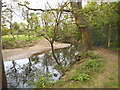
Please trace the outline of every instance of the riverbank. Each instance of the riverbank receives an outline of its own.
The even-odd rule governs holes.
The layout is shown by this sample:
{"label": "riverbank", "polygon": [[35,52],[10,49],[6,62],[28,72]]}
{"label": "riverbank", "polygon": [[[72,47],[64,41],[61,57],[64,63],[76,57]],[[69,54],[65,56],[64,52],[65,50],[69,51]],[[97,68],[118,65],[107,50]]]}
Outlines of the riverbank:
{"label": "riverbank", "polygon": [[[84,60],[85,62],[81,63],[79,62],[75,63],[72,67],[71,65],[71,69],[67,72],[66,73],[60,80],[61,81],[59,81],[52,86],[52,87],[57,88],[116,88],[120,87],[118,85],[118,52],[115,52],[108,49],[102,48],[95,48],[92,50],[89,51],[94,53],[93,55],[94,57],[94,54],[98,55],[102,58],[98,58],[94,59],[92,58]],[[103,64],[97,69],[95,66],[95,65],[99,65],[99,62]],[[81,73],[79,75],[81,74],[81,76],[77,77],[77,73]],[[95,60],[96,62],[97,63],[93,62],[92,60]],[[94,68],[92,70],[92,66],[93,64]],[[92,63],[91,61],[91,65],[89,61],[90,61],[91,59]],[[87,61],[87,63],[89,62],[89,64],[85,64]],[[89,77],[86,75],[90,75],[90,77]],[[87,80],[85,81],[80,81],[82,80]],[[89,69],[88,67],[89,65]],[[86,68],[87,66],[87,70]]]}
{"label": "riverbank", "polygon": [[[50,44],[47,40],[43,39],[42,40],[38,40],[34,46],[22,48],[10,49],[3,49],[2,52],[3,56],[3,60],[6,61],[20,59],[29,57],[34,54],[37,53],[39,53],[47,50],[51,50],[51,48]],[[55,42],[54,45],[54,49],[63,48],[70,46],[70,44],[60,43]]]}

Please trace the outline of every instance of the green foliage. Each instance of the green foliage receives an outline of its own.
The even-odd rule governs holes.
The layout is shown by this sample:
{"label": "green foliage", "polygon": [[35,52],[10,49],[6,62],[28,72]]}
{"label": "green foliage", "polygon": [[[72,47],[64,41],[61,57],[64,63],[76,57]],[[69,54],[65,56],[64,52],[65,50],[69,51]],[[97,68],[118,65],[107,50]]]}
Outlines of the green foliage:
{"label": "green foliage", "polygon": [[[79,88],[83,86],[84,88],[84,85],[88,85],[88,86],[92,85],[91,86],[95,84],[93,80],[95,79],[96,76],[95,75],[102,71],[103,71],[102,64],[103,66],[102,62],[102,58],[98,58],[96,59],[90,59],[83,63],[79,65],[80,64],[75,64],[74,69],[71,70],[66,72],[65,76],[63,77],[62,82],[64,79],[64,83],[65,83],[64,85],[61,81],[59,84],[59,82],[55,84],[55,86],[66,87],[73,87],[71,88],[75,87],[79,87]],[[88,52],[84,53],[85,55],[94,56],[95,54],[91,52]],[[91,58],[90,56],[89,58]],[[95,77],[93,77],[94,75]],[[78,85],[80,86],[77,86]]]}
{"label": "green foliage", "polygon": [[91,59],[87,61],[84,66],[88,68],[92,68],[94,70],[98,70],[100,67],[101,63],[96,61],[92,59]]}
{"label": "green foliage", "polygon": [[24,1],[24,5],[29,5],[30,3],[28,1]]}
{"label": "green foliage", "polygon": [[44,77],[41,77],[37,82],[36,81],[34,85],[39,88],[45,88],[46,86],[45,85],[45,81]]}
{"label": "green foliage", "polygon": [[[119,2],[100,2],[99,4],[96,2],[89,2],[85,8],[82,10],[84,11],[82,11],[85,16],[85,18],[88,22],[90,27],[91,27],[91,28],[90,32],[91,30],[92,41],[93,45],[102,46],[107,46],[108,40],[109,36],[108,38],[109,29],[111,29],[111,37],[110,35],[111,41],[111,46],[115,46],[117,47],[116,43],[118,43],[117,38],[116,36],[118,31],[117,31],[119,19],[120,17],[117,11],[119,11],[118,6],[119,6]],[[110,23],[111,25],[109,28]]]}
{"label": "green foliage", "polygon": [[[41,75],[40,75],[38,80],[36,81],[30,80],[32,81],[28,81],[29,86],[33,86],[37,88],[48,88],[48,86],[50,86],[54,80],[50,79],[51,76],[49,72],[48,73]],[[34,76],[33,77],[34,79]]]}
{"label": "green foliage", "polygon": [[47,86],[45,85],[46,83],[45,79],[42,75],[36,82],[32,81],[29,81],[29,86],[34,86],[38,88],[45,88]]}
{"label": "green foliage", "polygon": [[91,76],[87,74],[83,73],[78,73],[74,74],[71,78],[70,76],[70,80],[74,80],[83,82],[89,80],[90,80]]}

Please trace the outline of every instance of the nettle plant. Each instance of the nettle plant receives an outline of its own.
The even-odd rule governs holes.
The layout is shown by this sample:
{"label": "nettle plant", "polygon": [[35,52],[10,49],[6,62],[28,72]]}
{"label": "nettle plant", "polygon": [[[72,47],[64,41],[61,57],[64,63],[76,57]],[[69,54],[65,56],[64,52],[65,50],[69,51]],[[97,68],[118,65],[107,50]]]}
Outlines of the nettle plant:
{"label": "nettle plant", "polygon": [[84,67],[91,68],[94,70],[98,70],[101,64],[99,61],[95,61],[94,59],[90,59],[85,63]]}
{"label": "nettle plant", "polygon": [[87,74],[83,73],[78,73],[76,74],[71,77],[70,76],[70,80],[80,81],[83,82],[89,80],[90,80],[91,76]]}

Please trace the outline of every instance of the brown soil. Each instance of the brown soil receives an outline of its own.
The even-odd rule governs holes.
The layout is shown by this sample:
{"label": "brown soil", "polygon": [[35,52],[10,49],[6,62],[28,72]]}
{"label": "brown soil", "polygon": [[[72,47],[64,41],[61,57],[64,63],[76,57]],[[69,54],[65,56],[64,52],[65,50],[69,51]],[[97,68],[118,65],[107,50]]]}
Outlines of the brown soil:
{"label": "brown soil", "polygon": [[[47,50],[51,50],[51,47],[48,41],[44,39],[42,40],[38,40],[35,44],[34,46],[22,48],[10,49],[4,49],[2,50],[3,56],[4,61],[10,60],[14,60],[19,59],[30,57],[32,55],[36,53],[42,52]],[[60,43],[55,42],[54,45],[54,49],[68,47],[69,45],[70,44]]]}

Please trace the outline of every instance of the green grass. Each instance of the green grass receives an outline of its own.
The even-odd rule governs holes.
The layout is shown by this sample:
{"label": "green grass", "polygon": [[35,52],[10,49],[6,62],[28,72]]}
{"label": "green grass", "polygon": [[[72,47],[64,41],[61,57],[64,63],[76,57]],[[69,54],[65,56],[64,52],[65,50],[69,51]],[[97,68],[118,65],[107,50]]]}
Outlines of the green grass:
{"label": "green grass", "polygon": [[[29,39],[29,36],[21,35],[14,35],[15,39],[15,41],[25,41]],[[14,39],[12,35],[4,35],[6,36],[2,36],[2,41],[5,42],[3,41],[8,41]],[[39,39],[43,39],[43,37],[36,37],[30,36],[30,39],[34,39],[32,40]]]}
{"label": "green grass", "polygon": [[14,35],[14,39],[12,35],[4,35],[6,36],[2,36],[2,41],[3,47],[7,48],[11,48],[11,47],[15,48],[19,47],[30,46],[33,44],[31,43],[38,39],[44,39],[44,37],[37,37],[29,36],[31,37],[24,35]]}

